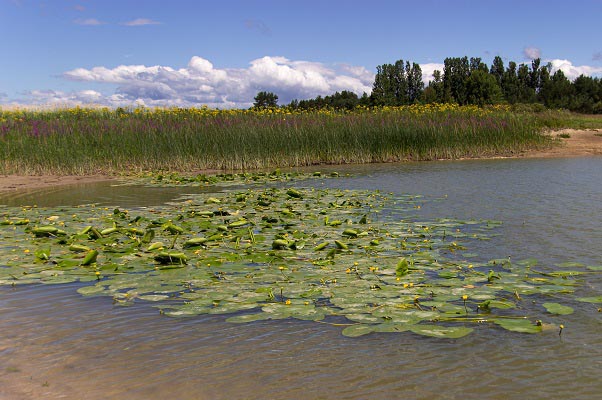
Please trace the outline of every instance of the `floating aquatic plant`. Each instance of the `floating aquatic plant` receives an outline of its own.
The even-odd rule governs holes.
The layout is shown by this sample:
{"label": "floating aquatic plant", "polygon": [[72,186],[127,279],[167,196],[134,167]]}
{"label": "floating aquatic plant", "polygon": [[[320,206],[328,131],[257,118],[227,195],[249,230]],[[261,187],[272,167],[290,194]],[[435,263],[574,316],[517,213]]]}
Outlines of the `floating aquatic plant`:
{"label": "floating aquatic plant", "polygon": [[[472,332],[476,324],[488,323],[514,332],[537,333],[547,326],[539,320],[549,314],[566,315],[573,309],[556,301],[574,292],[581,275],[599,273],[599,268],[570,263],[554,269],[541,266],[533,259],[516,262],[504,259],[479,262],[477,255],[466,250],[472,241],[489,239],[499,221],[418,220],[410,217],[418,208],[422,199],[411,196],[395,196],[372,191],[326,190],[294,188],[246,188],[217,193],[192,195],[160,207],[127,210],[90,205],[68,208],[0,208],[0,285],[89,282],[77,290],[83,295],[111,295],[116,304],[127,305],[138,300],[156,302],[162,314],[176,318],[204,314],[228,314],[227,321],[235,323],[288,318],[327,322],[344,326],[343,335],[358,336],[374,332],[408,332],[440,338],[459,338]],[[554,302],[532,302],[554,295]],[[601,302],[600,298],[581,298],[580,301]]]}

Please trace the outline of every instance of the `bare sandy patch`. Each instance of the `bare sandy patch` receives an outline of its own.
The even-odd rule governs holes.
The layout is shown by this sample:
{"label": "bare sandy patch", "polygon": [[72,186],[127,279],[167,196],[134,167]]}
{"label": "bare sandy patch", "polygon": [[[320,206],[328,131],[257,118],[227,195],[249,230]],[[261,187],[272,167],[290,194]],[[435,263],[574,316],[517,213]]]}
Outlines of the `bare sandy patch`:
{"label": "bare sandy patch", "polygon": [[0,192],[7,192],[25,189],[38,189],[50,187],[88,183],[114,180],[114,178],[105,175],[73,176],[69,175],[67,176],[47,175],[35,176],[13,175],[0,175]]}
{"label": "bare sandy patch", "polygon": [[560,141],[560,145],[547,150],[527,152],[521,156],[526,157],[539,157],[543,158],[550,157],[572,157],[587,156],[602,155],[602,129],[577,130],[575,129],[564,129],[560,130],[548,132],[550,136]]}

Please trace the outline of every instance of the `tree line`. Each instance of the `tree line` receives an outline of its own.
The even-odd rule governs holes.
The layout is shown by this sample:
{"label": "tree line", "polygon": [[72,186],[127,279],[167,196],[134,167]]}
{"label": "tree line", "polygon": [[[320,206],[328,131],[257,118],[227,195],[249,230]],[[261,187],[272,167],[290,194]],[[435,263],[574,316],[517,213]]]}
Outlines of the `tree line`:
{"label": "tree line", "polygon": [[[419,64],[398,59],[394,64],[378,65],[371,93],[360,96],[350,91],[337,92],[328,96],[318,96],[312,99],[294,100],[286,106],[295,109],[317,109],[321,108],[352,109],[358,106],[398,106],[419,103],[456,103],[460,105],[474,104],[482,106],[489,104],[541,104],[549,108],[560,108],[583,113],[602,114],[602,79],[581,75],[571,82],[560,69],[552,73],[551,64],[543,65],[540,58],[531,61],[530,65],[511,61],[505,66],[501,57],[496,56],[490,67],[478,57],[447,57],[444,61],[443,71],[435,70],[432,79],[426,88],[422,80],[422,72]],[[254,108],[260,108],[277,106],[278,96],[270,92],[259,92],[255,98]]]}

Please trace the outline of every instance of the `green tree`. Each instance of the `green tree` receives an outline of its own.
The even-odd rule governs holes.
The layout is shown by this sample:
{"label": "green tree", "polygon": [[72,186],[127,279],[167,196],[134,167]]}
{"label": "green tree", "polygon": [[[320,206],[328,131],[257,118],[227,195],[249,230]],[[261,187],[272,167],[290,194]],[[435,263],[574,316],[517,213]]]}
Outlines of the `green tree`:
{"label": "green tree", "polygon": [[277,107],[278,96],[272,92],[261,91],[254,97],[254,101],[253,108],[260,109]]}
{"label": "green tree", "polygon": [[377,71],[374,82],[371,97],[373,104],[380,106],[387,105],[396,105],[397,101],[396,95],[397,87],[397,82],[399,82],[398,71],[395,65],[389,64],[385,64],[377,66]]}
{"label": "green tree", "polygon": [[445,102],[456,102],[461,105],[467,104],[466,81],[470,75],[469,59],[466,56],[461,58],[457,57],[453,58],[446,58],[444,61],[443,81]]}
{"label": "green tree", "polygon": [[581,75],[573,81],[573,97],[569,108],[574,111],[585,113],[599,113],[600,102],[602,101],[600,89],[600,81],[598,78],[594,78],[587,76]]}
{"label": "green tree", "polygon": [[428,87],[424,90],[422,98],[425,103],[443,103],[445,100],[445,96],[443,82],[441,72],[442,71],[436,70],[433,73],[433,79],[429,83]]}
{"label": "green tree", "polygon": [[521,64],[518,69],[518,75],[517,73],[518,83],[518,102],[523,103],[531,103],[535,102],[536,98],[536,92],[532,84],[531,72],[528,66],[524,64]]}
{"label": "green tree", "polygon": [[551,64],[541,66],[541,58],[536,59],[532,60],[530,75],[530,87],[538,94],[549,79],[550,77]]}
{"label": "green tree", "polygon": [[422,79],[422,71],[418,63],[412,63],[412,65],[408,62],[406,62],[407,93],[407,98],[409,103],[412,104],[416,102],[421,98],[424,88],[424,83]]}
{"label": "green tree", "polygon": [[571,83],[561,70],[557,70],[550,79],[544,86],[541,91],[541,97],[547,107],[552,108],[567,108],[569,107],[574,88]]}
{"label": "green tree", "polygon": [[472,71],[466,82],[467,102],[471,104],[476,104],[480,106],[487,104],[493,104],[501,102],[503,98],[502,92],[494,76],[490,74],[485,70],[481,69],[477,69]]}
{"label": "green tree", "polygon": [[488,69],[486,64],[481,61],[483,60],[479,57],[471,57],[470,60],[470,64],[469,68],[471,73],[472,72],[478,70],[485,71],[483,72],[488,72]]}
{"label": "green tree", "polygon": [[505,71],[505,69],[503,61],[501,57],[497,55],[494,59],[490,69],[490,73],[496,80],[501,89],[502,83]]}
{"label": "green tree", "polygon": [[513,104],[517,103],[519,99],[519,84],[517,74],[517,67],[516,62],[510,61],[508,65],[508,69],[504,73],[502,79],[502,90],[504,97],[508,103]]}
{"label": "green tree", "polygon": [[372,104],[377,105],[385,105],[396,106],[410,104],[416,102],[421,96],[424,86],[422,79],[422,72],[419,65],[415,63],[405,62],[401,59],[392,64],[385,64],[378,66],[371,96]]}
{"label": "green tree", "polygon": [[329,106],[336,109],[346,109],[350,110],[356,107],[359,103],[359,99],[357,95],[353,92],[345,90],[341,92],[335,92],[333,95],[327,96],[324,99],[325,103]]}

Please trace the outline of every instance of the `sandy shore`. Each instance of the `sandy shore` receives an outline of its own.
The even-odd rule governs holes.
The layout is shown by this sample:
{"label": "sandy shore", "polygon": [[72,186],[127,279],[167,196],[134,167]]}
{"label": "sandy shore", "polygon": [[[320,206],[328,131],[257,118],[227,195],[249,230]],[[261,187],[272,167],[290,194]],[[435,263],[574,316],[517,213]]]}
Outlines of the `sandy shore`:
{"label": "sandy shore", "polygon": [[[559,138],[562,142],[562,145],[545,151],[535,151],[526,153],[521,157],[539,158],[562,157],[572,157],[587,156],[602,155],[602,129],[578,130],[570,129],[561,130],[550,132],[550,136]],[[569,138],[558,137],[560,134],[569,134]]]}
{"label": "sandy shore", "polygon": [[8,175],[0,175],[0,192],[6,192],[24,189],[38,189],[42,188],[83,183],[88,183],[113,180],[113,177],[102,175],[78,176],[66,176],[44,175],[36,176]]}
{"label": "sandy shore", "polygon": [[[518,155],[517,158],[527,157],[532,158],[571,157],[602,155],[602,129],[583,130],[567,129],[551,132],[550,135],[556,137],[560,134],[569,134],[570,138],[560,138],[562,145],[543,151],[533,151]],[[48,187],[113,180],[115,178],[105,175],[77,176],[56,176],[52,175],[36,176],[8,175],[0,175],[0,192],[4,192],[15,191],[23,189],[36,189]]]}

